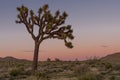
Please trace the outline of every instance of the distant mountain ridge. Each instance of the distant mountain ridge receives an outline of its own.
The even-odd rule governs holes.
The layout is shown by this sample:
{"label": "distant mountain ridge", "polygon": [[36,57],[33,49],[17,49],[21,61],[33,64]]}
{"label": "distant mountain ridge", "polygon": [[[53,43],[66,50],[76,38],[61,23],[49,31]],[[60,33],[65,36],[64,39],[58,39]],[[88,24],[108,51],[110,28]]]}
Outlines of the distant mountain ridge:
{"label": "distant mountain ridge", "polygon": [[3,57],[0,57],[0,61],[2,58]]}
{"label": "distant mountain ridge", "polygon": [[[118,52],[116,53],[110,54],[106,56],[101,58],[100,60],[112,63],[116,63],[120,64],[120,52]],[[0,61],[19,61],[17,62],[25,61],[29,61],[31,60],[24,59],[20,59],[9,56],[3,58],[1,57],[0,56]]]}
{"label": "distant mountain ridge", "polygon": [[120,64],[120,52],[115,53],[111,54],[110,54],[102,58],[101,59],[101,60],[106,61],[112,63],[116,63]]}
{"label": "distant mountain ridge", "polygon": [[30,61],[26,59],[20,59],[9,56],[3,58],[1,57],[0,56],[0,61]]}

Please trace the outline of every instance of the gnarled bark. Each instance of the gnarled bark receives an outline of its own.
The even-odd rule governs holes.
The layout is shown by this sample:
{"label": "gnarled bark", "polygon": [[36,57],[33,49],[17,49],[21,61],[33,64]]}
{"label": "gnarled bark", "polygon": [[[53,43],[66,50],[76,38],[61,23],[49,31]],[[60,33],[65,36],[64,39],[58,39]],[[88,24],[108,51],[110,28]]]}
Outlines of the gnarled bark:
{"label": "gnarled bark", "polygon": [[40,45],[36,40],[35,42],[35,46],[33,59],[32,70],[35,71],[37,70],[38,61],[39,51],[39,45]]}

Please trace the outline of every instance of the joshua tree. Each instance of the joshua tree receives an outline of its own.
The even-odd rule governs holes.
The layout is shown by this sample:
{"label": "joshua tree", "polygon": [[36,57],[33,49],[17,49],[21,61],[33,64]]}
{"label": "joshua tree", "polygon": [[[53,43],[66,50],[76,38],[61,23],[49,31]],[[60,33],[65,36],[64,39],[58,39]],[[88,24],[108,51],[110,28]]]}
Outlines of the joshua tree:
{"label": "joshua tree", "polygon": [[[25,26],[27,30],[32,37],[34,41],[35,45],[34,52],[33,63],[32,67],[33,71],[37,70],[38,58],[39,51],[39,47],[42,42],[47,39],[52,39],[50,38],[64,40],[65,44],[68,48],[73,48],[72,43],[67,40],[70,39],[74,39],[73,34],[72,36],[73,30],[71,29],[71,25],[66,25],[68,26],[62,25],[64,24],[67,17],[68,16],[66,12],[62,12],[64,13],[60,14],[59,10],[54,13],[56,14],[52,15],[50,11],[49,9],[48,11],[48,6],[46,3],[45,5],[39,8],[37,15],[36,16],[34,12],[32,11],[34,10],[29,10],[28,8],[23,5],[21,7],[17,7],[17,9],[19,13],[17,16],[18,20],[16,20],[16,23],[23,23]],[[33,33],[35,32],[35,26],[39,27],[38,28],[38,34]]]}

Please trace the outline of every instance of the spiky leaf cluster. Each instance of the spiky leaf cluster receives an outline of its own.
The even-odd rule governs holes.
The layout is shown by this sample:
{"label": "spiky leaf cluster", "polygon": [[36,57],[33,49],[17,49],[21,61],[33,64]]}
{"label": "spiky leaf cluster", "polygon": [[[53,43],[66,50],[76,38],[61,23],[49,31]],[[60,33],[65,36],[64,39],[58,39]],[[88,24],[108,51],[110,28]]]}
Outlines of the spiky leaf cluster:
{"label": "spiky leaf cluster", "polygon": [[[74,37],[72,33],[73,33],[73,30],[71,29],[71,25],[65,25],[67,26],[62,25],[64,24],[66,19],[68,15],[66,12],[64,12],[61,14],[59,10],[55,12],[54,16],[50,11],[51,10],[48,10],[49,7],[46,3],[44,6],[39,8],[38,11],[37,15],[32,11],[34,10],[29,10],[28,8],[23,5],[22,6],[17,8],[17,9],[19,13],[17,16],[18,18],[18,20],[16,20],[16,23],[23,23],[26,27],[28,31],[31,35],[34,40],[37,41],[38,41],[39,45],[43,40],[50,38],[55,38],[59,39],[64,40],[65,44],[68,48],[72,48],[73,47],[71,42],[66,41],[69,39],[73,40],[71,39],[74,39]],[[37,25],[39,29],[38,31],[39,31],[37,35],[36,35],[33,33],[35,25]]]}

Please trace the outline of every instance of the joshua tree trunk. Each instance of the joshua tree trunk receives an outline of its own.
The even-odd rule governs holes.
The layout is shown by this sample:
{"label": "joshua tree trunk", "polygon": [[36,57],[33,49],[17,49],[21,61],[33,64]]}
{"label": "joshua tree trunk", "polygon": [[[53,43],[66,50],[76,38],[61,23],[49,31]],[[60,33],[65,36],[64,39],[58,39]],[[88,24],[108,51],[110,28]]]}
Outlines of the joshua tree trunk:
{"label": "joshua tree trunk", "polygon": [[39,49],[39,45],[40,45],[36,40],[35,42],[35,46],[33,59],[33,65],[32,63],[33,68],[32,66],[33,71],[36,71],[37,69],[38,61]]}

